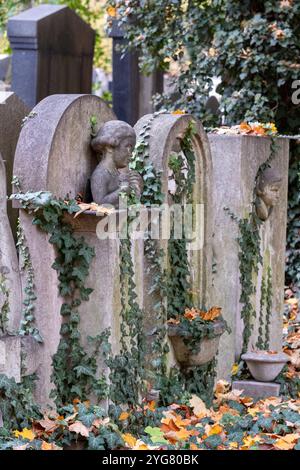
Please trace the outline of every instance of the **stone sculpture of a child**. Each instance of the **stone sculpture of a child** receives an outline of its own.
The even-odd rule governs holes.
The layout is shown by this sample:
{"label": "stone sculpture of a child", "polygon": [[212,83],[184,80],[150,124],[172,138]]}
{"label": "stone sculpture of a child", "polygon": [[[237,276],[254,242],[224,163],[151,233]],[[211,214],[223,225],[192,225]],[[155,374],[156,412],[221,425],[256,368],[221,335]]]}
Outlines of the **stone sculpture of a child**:
{"label": "stone sculpture of a child", "polygon": [[143,185],[143,181],[140,175],[135,171],[129,170],[128,166],[131,155],[136,142],[136,135],[134,130],[130,125],[125,122],[117,120],[113,120],[105,123],[99,130],[97,134],[91,143],[92,148],[98,154],[99,162],[91,177],[91,189],[93,201],[99,204],[110,204],[118,209],[120,193],[128,194],[133,190],[138,200],[140,198]]}
{"label": "stone sculpture of a child", "polygon": [[271,168],[267,168],[260,176],[257,182],[256,191],[256,199],[255,204],[257,216],[263,221],[267,220],[271,213],[274,206],[278,203],[280,194],[279,193],[282,182],[282,178],[280,174],[275,170]]}

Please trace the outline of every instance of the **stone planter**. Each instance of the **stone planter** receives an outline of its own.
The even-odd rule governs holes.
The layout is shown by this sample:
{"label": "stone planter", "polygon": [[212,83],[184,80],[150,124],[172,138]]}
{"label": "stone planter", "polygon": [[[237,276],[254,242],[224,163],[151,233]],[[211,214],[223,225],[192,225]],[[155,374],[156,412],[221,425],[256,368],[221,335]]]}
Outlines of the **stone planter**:
{"label": "stone planter", "polygon": [[205,337],[199,344],[200,348],[198,352],[195,353],[190,350],[183,340],[186,338],[192,338],[191,333],[184,336],[177,325],[168,325],[168,335],[172,344],[177,362],[183,367],[191,367],[200,366],[209,362],[214,358],[217,353],[219,344],[220,336],[224,333],[225,329],[223,322],[219,321],[214,323],[214,333],[215,337],[211,338]]}
{"label": "stone planter", "polygon": [[262,351],[256,352],[250,352],[246,353],[241,356],[242,360],[246,361],[248,367],[254,379],[258,381],[265,382],[271,382],[276,379],[279,374],[289,359],[288,355],[282,352],[272,354]]}

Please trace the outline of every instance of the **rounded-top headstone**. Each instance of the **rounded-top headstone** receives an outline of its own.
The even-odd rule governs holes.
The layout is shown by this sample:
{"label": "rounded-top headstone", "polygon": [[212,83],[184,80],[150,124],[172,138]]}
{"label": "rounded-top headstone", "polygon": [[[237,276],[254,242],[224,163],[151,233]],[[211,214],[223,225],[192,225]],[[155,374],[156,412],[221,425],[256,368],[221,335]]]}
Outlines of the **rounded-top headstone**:
{"label": "rounded-top headstone", "polygon": [[168,189],[168,169],[169,157],[172,151],[178,151],[180,147],[180,142],[183,138],[192,120],[195,131],[192,140],[193,147],[196,158],[195,160],[196,180],[196,191],[198,191],[198,197],[196,197],[198,203],[204,202],[209,203],[208,199],[211,170],[211,158],[210,149],[207,136],[200,121],[192,116],[187,114],[171,114],[167,113],[158,115],[152,120],[153,115],[149,114],[142,117],[135,126],[137,137],[150,120],[152,121],[150,130],[148,130],[149,134],[149,145],[151,160],[157,171],[161,172],[162,178],[162,192],[167,195]]}
{"label": "rounded-top headstone", "polygon": [[51,191],[54,196],[63,198],[67,195],[74,198],[78,192],[84,194],[87,182],[97,164],[97,159],[90,146],[92,129],[91,118],[95,123],[95,131],[105,122],[116,118],[110,107],[98,97],[93,95],[52,95],[41,101],[32,111],[21,131],[16,150],[14,166],[14,175],[19,179],[21,192]]}

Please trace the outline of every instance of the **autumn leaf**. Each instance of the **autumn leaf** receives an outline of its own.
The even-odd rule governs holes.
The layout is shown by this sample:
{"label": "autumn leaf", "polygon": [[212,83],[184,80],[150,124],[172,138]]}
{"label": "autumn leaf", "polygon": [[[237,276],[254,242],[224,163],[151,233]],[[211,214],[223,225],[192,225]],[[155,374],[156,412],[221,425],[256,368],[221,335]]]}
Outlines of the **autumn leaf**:
{"label": "autumn leaf", "polygon": [[115,17],[116,17],[117,12],[115,7],[109,6],[106,10],[106,11],[108,15],[109,16],[114,18]]}
{"label": "autumn leaf", "polygon": [[189,403],[192,408],[194,413],[198,418],[202,418],[208,416],[209,416],[210,412],[209,411],[206,407],[205,403],[196,395],[192,395],[192,397],[189,402]]}
{"label": "autumn leaf", "polygon": [[242,448],[249,448],[254,446],[258,443],[261,442],[261,438],[258,436],[247,436],[243,438],[243,444]]}
{"label": "autumn leaf", "polygon": [[137,440],[133,435],[129,433],[124,433],[126,434],[122,434],[122,438],[129,448],[133,448],[136,444]]}
{"label": "autumn leaf", "polygon": [[233,365],[231,369],[231,375],[236,375],[239,369],[239,365],[236,363],[234,364]]}
{"label": "autumn leaf", "polygon": [[35,438],[35,433],[33,431],[26,428],[24,428],[21,432],[16,430],[16,431],[13,432],[14,434],[17,438],[22,437],[20,438],[26,439],[30,441],[33,441]]}
{"label": "autumn leaf", "polygon": [[274,446],[275,447],[280,450],[289,450],[293,449],[298,440],[300,436],[300,434],[288,434],[284,436],[279,438],[275,441]]}
{"label": "autumn leaf", "polygon": [[51,450],[49,451],[63,450],[62,447],[57,446],[54,442],[48,443],[46,441],[42,441],[41,450],[47,451]]}
{"label": "autumn leaf", "polygon": [[89,437],[89,429],[79,421],[76,421],[76,422],[69,426],[69,431],[74,432],[83,436],[84,437]]}
{"label": "autumn leaf", "polygon": [[119,418],[120,421],[124,421],[128,419],[129,415],[129,413],[127,412],[122,412],[119,417]]}
{"label": "autumn leaf", "polygon": [[203,320],[208,321],[212,321],[220,316],[222,309],[219,307],[214,306],[207,312],[200,312],[200,316]]}
{"label": "autumn leaf", "polygon": [[172,115],[183,115],[187,113],[185,111],[180,109],[177,109],[171,112]]}
{"label": "autumn leaf", "polygon": [[223,431],[223,427],[218,424],[213,424],[215,425],[211,426],[207,433],[208,436],[219,434],[221,434]]}

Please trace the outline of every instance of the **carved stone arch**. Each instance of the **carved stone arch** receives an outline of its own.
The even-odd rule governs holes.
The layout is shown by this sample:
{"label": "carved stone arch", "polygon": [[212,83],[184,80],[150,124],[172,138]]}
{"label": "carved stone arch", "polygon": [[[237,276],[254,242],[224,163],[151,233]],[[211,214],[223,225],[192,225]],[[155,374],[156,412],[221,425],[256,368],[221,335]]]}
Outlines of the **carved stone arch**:
{"label": "carved stone arch", "polygon": [[203,305],[209,307],[211,303],[210,298],[212,279],[212,248],[211,243],[212,235],[212,220],[211,216],[213,208],[213,192],[211,186],[211,180],[212,166],[210,149],[207,136],[200,121],[190,115],[159,114],[152,120],[153,115],[147,115],[141,118],[137,123],[135,127],[138,136],[148,122],[152,121],[149,131],[149,144],[150,158],[156,170],[161,172],[162,192],[165,197],[165,202],[167,202],[168,189],[168,163],[171,152],[177,148],[180,141],[184,136],[192,120],[194,122],[195,134],[192,139],[195,156],[195,179],[193,199],[193,204],[203,204],[204,226],[204,243],[202,248],[191,252],[191,261],[193,276],[193,288],[197,293],[197,300]]}

